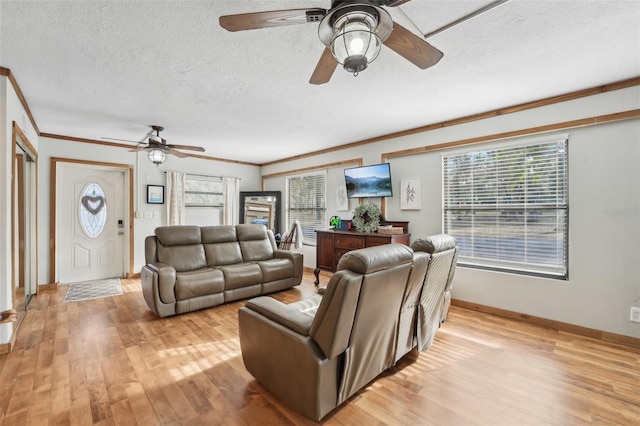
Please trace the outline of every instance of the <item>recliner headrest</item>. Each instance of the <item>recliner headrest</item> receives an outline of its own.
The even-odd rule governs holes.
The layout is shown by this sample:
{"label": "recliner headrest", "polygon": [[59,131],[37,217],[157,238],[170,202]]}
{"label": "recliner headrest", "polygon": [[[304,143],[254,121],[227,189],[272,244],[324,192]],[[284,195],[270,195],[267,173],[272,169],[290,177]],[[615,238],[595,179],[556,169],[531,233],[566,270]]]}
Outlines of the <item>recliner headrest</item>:
{"label": "recliner headrest", "polygon": [[424,251],[433,254],[447,250],[455,248],[457,245],[457,241],[452,237],[446,234],[438,234],[426,238],[418,239],[412,243],[411,248],[415,251]]}
{"label": "recliner headrest", "polygon": [[268,238],[267,229],[264,225],[258,224],[237,224],[236,227],[237,236],[239,241],[243,241],[262,240]]}
{"label": "recliner headrest", "polygon": [[164,246],[175,246],[182,245],[201,244],[201,232],[199,226],[178,225],[176,226],[163,226],[155,229],[155,234],[159,243]]}
{"label": "recliner headrest", "polygon": [[406,263],[411,263],[413,258],[413,250],[406,245],[393,243],[395,244],[390,244],[359,249],[348,252],[341,257],[338,263],[337,270],[349,269],[354,272],[362,274],[375,272],[381,270],[388,269]]}
{"label": "recliner headrest", "polygon": [[237,240],[236,227],[232,225],[219,225],[217,226],[205,226],[201,227],[202,239],[203,244],[208,244],[230,242],[236,242]]}

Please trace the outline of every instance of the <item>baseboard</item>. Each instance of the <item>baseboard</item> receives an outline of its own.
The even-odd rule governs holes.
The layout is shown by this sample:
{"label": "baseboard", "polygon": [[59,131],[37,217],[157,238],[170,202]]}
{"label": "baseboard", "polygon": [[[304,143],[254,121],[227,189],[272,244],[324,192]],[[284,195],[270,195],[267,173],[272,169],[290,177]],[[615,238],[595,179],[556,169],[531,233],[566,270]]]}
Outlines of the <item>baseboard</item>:
{"label": "baseboard", "polygon": [[624,345],[640,349],[640,338],[622,335],[575,325],[516,312],[460,300],[456,299],[452,299],[451,304],[458,307],[489,314],[525,322],[536,325],[556,330],[610,342]]}
{"label": "baseboard", "polygon": [[5,354],[11,352],[15,344],[16,338],[16,331],[15,326],[11,337],[8,343],[0,344],[0,355]]}
{"label": "baseboard", "polygon": [[60,283],[59,281],[54,283],[44,284],[38,285],[38,291],[52,290],[56,290],[60,288]]}

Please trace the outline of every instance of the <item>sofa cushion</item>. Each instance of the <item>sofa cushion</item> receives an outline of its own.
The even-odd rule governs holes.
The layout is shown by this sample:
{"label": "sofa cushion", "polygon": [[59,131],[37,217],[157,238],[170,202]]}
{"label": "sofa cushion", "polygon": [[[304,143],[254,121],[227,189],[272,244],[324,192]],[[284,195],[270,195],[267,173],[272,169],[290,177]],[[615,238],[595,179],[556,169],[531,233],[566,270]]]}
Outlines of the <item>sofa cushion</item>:
{"label": "sofa cushion", "polygon": [[174,267],[177,272],[191,271],[206,267],[206,263],[204,247],[200,244],[177,246],[172,246],[166,247],[158,243],[157,254],[159,262],[169,265]]}
{"label": "sofa cushion", "polygon": [[239,263],[243,261],[239,244],[237,240],[236,226],[224,225],[222,226],[210,226],[201,228],[202,234],[202,241],[204,245],[207,262],[207,266],[218,266]]}
{"label": "sofa cushion", "polygon": [[243,260],[239,242],[224,242],[226,243],[204,244],[207,263],[208,266],[220,266],[241,263]]}
{"label": "sofa cushion", "polygon": [[225,290],[229,290],[259,284],[262,282],[262,274],[260,266],[255,263],[241,263],[239,264],[220,266],[219,269],[224,274]]}
{"label": "sofa cushion", "polygon": [[236,229],[243,259],[246,262],[266,260],[273,258],[273,246],[269,238],[267,230],[263,225],[247,224],[236,225]]}
{"label": "sofa cushion", "polygon": [[291,260],[283,258],[275,258],[257,262],[261,269],[262,273],[262,282],[269,282],[288,278],[294,275],[294,266]]}
{"label": "sofa cushion", "polygon": [[171,246],[177,246],[199,244],[201,243],[201,232],[199,226],[163,226],[155,229],[155,233],[158,243],[166,247]]}
{"label": "sofa cushion", "polygon": [[159,262],[172,266],[179,272],[195,270],[206,266],[206,262],[204,249],[201,243],[201,236],[200,227],[196,226],[164,226],[156,228],[157,258]]}
{"label": "sofa cushion", "polygon": [[176,280],[175,291],[177,300],[183,300],[195,297],[218,293],[222,293],[224,289],[224,277],[221,270],[209,268],[194,270],[196,271],[183,272],[176,274]]}

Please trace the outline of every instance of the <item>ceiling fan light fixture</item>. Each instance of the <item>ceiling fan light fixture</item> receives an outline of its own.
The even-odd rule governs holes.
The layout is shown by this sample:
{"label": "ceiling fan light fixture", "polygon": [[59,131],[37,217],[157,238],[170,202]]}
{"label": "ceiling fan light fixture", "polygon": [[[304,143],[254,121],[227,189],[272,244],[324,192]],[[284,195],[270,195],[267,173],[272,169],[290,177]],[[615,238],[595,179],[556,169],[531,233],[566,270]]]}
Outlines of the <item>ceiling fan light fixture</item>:
{"label": "ceiling fan light fixture", "polygon": [[148,151],[148,157],[152,162],[158,166],[166,161],[167,157],[167,155],[165,151],[161,149],[152,149]]}
{"label": "ceiling fan light fixture", "polygon": [[382,41],[375,31],[377,26],[377,21],[373,15],[367,13],[355,11],[346,14],[337,19],[334,25],[335,31],[330,46],[332,54],[338,63],[342,64],[344,69],[356,76],[360,72],[367,68],[368,64],[375,60],[381,49]]}
{"label": "ceiling fan light fixture", "polygon": [[334,7],[322,20],[318,30],[319,38],[330,51],[335,61],[342,65],[347,71],[356,75],[361,71],[367,68],[370,63],[375,60],[379,53],[383,44],[393,29],[393,22],[388,12],[380,7],[369,3],[357,2],[344,2],[344,4]]}

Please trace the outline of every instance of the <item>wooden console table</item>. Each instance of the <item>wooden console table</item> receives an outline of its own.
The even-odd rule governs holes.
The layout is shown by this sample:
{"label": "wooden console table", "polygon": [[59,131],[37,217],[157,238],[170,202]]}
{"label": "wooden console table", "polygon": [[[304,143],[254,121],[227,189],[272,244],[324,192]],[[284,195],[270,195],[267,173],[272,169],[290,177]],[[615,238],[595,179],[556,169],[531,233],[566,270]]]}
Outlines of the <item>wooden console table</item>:
{"label": "wooden console table", "polygon": [[[353,231],[339,230],[324,230],[322,231],[316,231],[317,242],[316,253],[315,285],[319,285],[319,276],[320,270],[332,272],[336,271],[339,259],[346,253],[352,250],[369,247],[393,243],[398,243],[410,245],[410,233],[396,234],[362,233]],[[407,227],[403,227],[405,232]]]}

